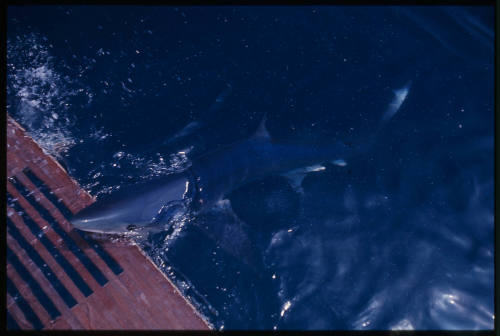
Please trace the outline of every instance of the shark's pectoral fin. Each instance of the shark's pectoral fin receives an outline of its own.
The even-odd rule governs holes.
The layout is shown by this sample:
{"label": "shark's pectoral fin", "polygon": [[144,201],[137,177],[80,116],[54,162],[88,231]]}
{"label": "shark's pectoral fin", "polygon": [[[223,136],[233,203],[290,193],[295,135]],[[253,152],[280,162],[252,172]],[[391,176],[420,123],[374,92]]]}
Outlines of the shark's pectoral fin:
{"label": "shark's pectoral fin", "polygon": [[131,232],[135,232],[139,234],[142,232],[146,231],[152,234],[154,234],[165,231],[169,234],[173,232],[175,226],[183,217],[187,212],[186,204],[180,200],[178,201],[172,201],[167,204],[163,205],[153,218],[151,218],[150,222],[146,225],[138,227],[134,225],[130,225],[127,229]]}
{"label": "shark's pectoral fin", "polygon": [[337,166],[343,167],[347,166],[347,162],[345,160],[341,159],[337,159],[335,160],[329,161],[333,164]]}
{"label": "shark's pectoral fin", "polygon": [[291,186],[294,190],[295,191],[301,194],[303,193],[303,190],[301,185],[303,180],[305,177],[306,173],[302,174],[282,174],[283,177],[287,178]]}
{"label": "shark's pectoral fin", "polygon": [[154,225],[165,224],[169,222],[178,218],[186,213],[187,211],[186,205],[183,200],[175,200],[177,201],[172,201],[167,204],[163,205],[155,216],[151,220],[150,225]]}
{"label": "shark's pectoral fin", "polygon": [[[301,186],[303,180],[308,173],[322,171],[326,169],[325,165],[319,164],[315,164],[315,165],[294,169],[285,173],[281,174],[283,176],[287,178],[290,184],[294,190],[300,193],[304,193]],[[346,161],[342,159],[337,159],[329,162],[335,165],[343,167],[347,165]]]}
{"label": "shark's pectoral fin", "polygon": [[229,200],[225,199],[218,202],[215,207],[208,211],[199,213],[195,222],[206,235],[213,240],[223,250],[255,271],[258,269],[258,266],[261,262],[257,252],[250,238],[248,225],[241,221],[233,211]]}
{"label": "shark's pectoral fin", "polygon": [[290,184],[294,190],[300,193],[304,193],[301,186],[303,180],[308,173],[313,172],[321,171],[326,169],[322,164],[317,164],[311,166],[303,167],[292,170],[282,174],[281,175],[287,178]]}

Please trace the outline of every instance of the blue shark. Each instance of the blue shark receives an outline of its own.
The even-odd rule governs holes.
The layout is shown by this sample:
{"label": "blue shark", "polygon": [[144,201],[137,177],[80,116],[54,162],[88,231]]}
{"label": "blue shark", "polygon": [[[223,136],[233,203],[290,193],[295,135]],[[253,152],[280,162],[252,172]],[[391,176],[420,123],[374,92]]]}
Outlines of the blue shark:
{"label": "blue shark", "polygon": [[[69,220],[75,227],[81,230],[98,233],[132,235],[158,231],[174,232],[173,228],[187,218],[196,217],[192,222],[227,253],[239,260],[256,272],[262,262],[250,238],[249,229],[234,213],[226,196],[232,191],[245,184],[273,174],[282,174],[292,169],[296,169],[292,173],[299,176],[300,181],[308,172],[316,171],[309,165],[341,156],[345,157],[355,152],[354,148],[339,141],[327,145],[315,146],[280,144],[274,143],[265,129],[265,117],[255,134],[250,138],[203,155],[193,161],[191,166],[183,171],[125,187],[102,197]],[[218,216],[213,220],[214,213]]]}
{"label": "blue shark", "polygon": [[[335,138],[329,144],[313,145],[303,145],[274,142],[266,129],[266,117],[264,117],[254,135],[249,138],[204,154],[192,160],[192,165],[182,171],[125,187],[102,197],[70,219],[73,226],[81,230],[99,233],[122,234],[161,230],[166,230],[179,220],[198,216],[199,221],[194,220],[207,235],[233,256],[247,258],[250,245],[245,224],[238,220],[226,198],[232,191],[248,183],[276,174],[289,178],[291,185],[301,192],[300,186],[305,175],[309,173],[325,169],[322,163],[328,162],[341,167],[346,166],[350,158],[367,153],[375,141],[376,135],[401,107],[408,94],[412,82],[408,82],[403,88],[394,91],[394,97],[381,119],[376,131],[368,141],[357,145],[347,144]],[[223,221],[211,221],[210,226],[201,219],[213,209],[221,210],[229,221],[229,225]]]}
{"label": "blue shark", "polygon": [[310,166],[322,162],[334,160],[340,162],[357,151],[353,146],[336,141],[327,145],[310,146],[306,145],[279,144],[273,142],[265,126],[266,119],[264,118],[255,134],[250,138],[203,155],[193,161],[192,165],[183,171],[126,187],[104,196],[72,218],[71,223],[78,229],[92,232],[117,234],[146,229],[160,228],[189,212],[201,213],[220,204],[230,192],[245,184],[273,174],[284,174],[289,171],[303,166],[305,173],[315,170]]}

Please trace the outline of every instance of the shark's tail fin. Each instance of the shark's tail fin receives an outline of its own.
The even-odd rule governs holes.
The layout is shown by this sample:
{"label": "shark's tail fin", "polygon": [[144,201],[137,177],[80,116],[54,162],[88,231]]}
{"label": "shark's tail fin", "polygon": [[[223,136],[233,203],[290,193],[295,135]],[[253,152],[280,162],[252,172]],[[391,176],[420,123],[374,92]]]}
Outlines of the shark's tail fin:
{"label": "shark's tail fin", "polygon": [[[381,118],[374,132],[364,139],[363,143],[355,146],[357,154],[364,154],[369,152],[375,145],[379,135],[383,130],[389,122],[397,113],[407,98],[412,84],[412,80],[409,80],[404,86],[398,89],[393,90],[394,96]],[[341,162],[343,166],[346,163]]]}
{"label": "shark's tail fin", "polygon": [[385,126],[396,114],[400,109],[407,97],[412,84],[412,80],[409,80],[404,86],[399,89],[393,90],[394,96],[392,100],[389,104],[385,112],[381,118],[377,129],[377,133],[381,131]]}

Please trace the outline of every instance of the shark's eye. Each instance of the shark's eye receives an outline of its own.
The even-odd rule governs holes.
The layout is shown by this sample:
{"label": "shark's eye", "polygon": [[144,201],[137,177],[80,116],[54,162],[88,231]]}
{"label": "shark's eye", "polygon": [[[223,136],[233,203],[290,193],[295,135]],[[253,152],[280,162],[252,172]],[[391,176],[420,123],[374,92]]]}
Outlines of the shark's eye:
{"label": "shark's eye", "polygon": [[132,231],[138,228],[137,227],[136,225],[129,225],[125,228],[129,231]]}

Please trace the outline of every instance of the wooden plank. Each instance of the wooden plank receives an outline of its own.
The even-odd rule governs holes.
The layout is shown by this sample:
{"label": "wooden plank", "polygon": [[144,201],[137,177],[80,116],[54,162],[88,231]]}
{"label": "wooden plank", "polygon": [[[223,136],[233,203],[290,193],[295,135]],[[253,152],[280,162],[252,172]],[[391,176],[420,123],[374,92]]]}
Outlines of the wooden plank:
{"label": "wooden plank", "polygon": [[[137,305],[137,297],[131,294],[127,287],[120,281],[120,277],[124,274],[129,272],[123,272],[117,277],[105,264],[95,251],[88,247],[85,250],[101,269],[105,269],[106,271],[105,275],[109,278],[109,286],[107,283],[105,287],[109,289],[107,293],[114,298],[118,306],[123,307],[135,307],[133,306],[141,307],[141,309],[137,309],[129,312],[135,314],[134,319],[127,325],[127,329],[141,329],[141,324],[136,322],[142,321],[143,322],[142,326],[147,325],[153,327],[157,324],[149,316],[145,314],[144,309],[142,309],[141,305]],[[75,234],[73,235],[82,245],[87,243],[82,238]],[[122,246],[122,248],[134,248],[131,246]],[[139,283],[143,283],[142,279]]]}
{"label": "wooden plank", "polygon": [[[43,275],[38,266],[34,264],[24,251],[11,236],[10,234],[7,234],[7,244],[11,250],[15,253],[22,264],[36,280],[52,301],[60,312],[66,310],[67,307],[48,281]],[[26,297],[21,289],[28,287],[26,283],[20,278],[10,264],[7,268],[11,268],[14,273],[10,274],[9,275],[20,291],[22,295]],[[43,307],[42,308],[42,312],[39,316],[45,326],[48,326],[52,320]],[[39,303],[37,299],[31,294],[35,301]],[[32,306],[37,313],[39,311]],[[46,315],[47,319],[44,319]],[[27,297],[27,301],[29,301]]]}
{"label": "wooden plank", "polygon": [[10,177],[15,175],[21,171],[22,171],[22,167],[26,166],[24,162],[25,161],[20,160],[17,155],[16,155],[11,151],[7,151],[7,155],[8,171],[7,175]]}
{"label": "wooden plank", "polygon": [[[61,237],[37,211],[16,189],[9,181],[6,189],[13,196],[26,214],[35,221],[37,226],[44,231],[45,236],[76,270],[93,291],[90,296],[84,297],[59,263],[26,225],[21,217],[11,208],[7,209],[9,218],[19,231],[12,231],[18,238],[8,237],[9,244],[47,293],[62,314],[53,321],[49,321],[47,328],[60,330],[75,329],[196,329],[209,330],[209,326],[164,274],[145,256],[137,246],[105,242],[101,242],[102,249],[118,262],[123,271],[117,275],[113,271],[87,241],[73,231],[70,224],[50,200],[46,198],[26,176],[22,171],[28,167],[64,204],[73,214],[92,203],[94,199],[77,184],[57,162],[40,148],[12,118],[8,117],[7,138],[7,176],[13,176],[33,194],[41,211],[47,208],[48,212],[108,281],[102,287],[89,272],[80,259],[70,251]],[[30,244],[43,260],[54,272],[61,283],[78,302],[73,308],[69,309],[40,269],[29,259],[29,255],[16,243],[20,236]],[[32,329],[16,302],[8,295],[7,300],[8,311],[23,329]],[[37,314],[45,310],[40,303],[36,305],[29,293],[30,289],[10,266],[9,273],[35,308]],[[49,317],[47,313],[42,323],[46,324]]]}
{"label": "wooden plank", "polygon": [[27,320],[24,314],[18,306],[14,299],[7,293],[7,301],[9,302],[13,302],[15,303],[11,305],[10,304],[8,309],[9,313],[13,316],[15,320],[22,329],[30,330],[34,329],[30,322]]}
{"label": "wooden plank", "polygon": [[15,213],[12,209],[8,208],[7,212],[9,217],[14,223],[21,233],[24,238],[29,242],[40,255],[49,266],[55,273],[57,277],[61,282],[68,290],[78,303],[85,298],[76,286],[59,264],[52,256],[50,253],[40,241],[31,232],[25,225],[22,220],[17,213]]}
{"label": "wooden plank", "polygon": [[128,324],[128,320],[132,314],[133,310],[124,311],[116,303],[112,295],[114,293],[108,289],[108,285],[107,285],[97,290],[83,302],[74,308],[73,312],[77,315],[79,319],[83,321],[87,329],[127,329]]}
{"label": "wooden plank", "polygon": [[107,290],[106,289],[105,295],[109,295],[113,298],[115,302],[115,306],[114,311],[120,311],[120,315],[125,325],[124,328],[127,329],[139,329],[144,326],[142,318],[137,312],[137,310],[130,310],[130,304],[133,303],[133,300],[126,296],[124,291],[118,286],[113,282],[111,282],[105,286]]}
{"label": "wooden plank", "polygon": [[184,304],[185,303],[180,301],[184,299],[182,299],[179,293],[176,292],[175,289],[166,282],[159,279],[159,274],[154,271],[153,270],[149,262],[145,262],[136,265],[140,267],[138,274],[142,271],[143,274],[151,274],[148,280],[152,287],[165,291],[167,293],[172,293],[169,302],[162,301],[158,303],[158,308],[162,310],[165,317],[167,317],[177,328],[181,328],[186,318],[189,322],[189,317],[183,316],[183,310],[177,310],[172,308],[180,304]]}
{"label": "wooden plank", "polygon": [[144,294],[137,289],[137,286],[131,284],[131,281],[128,272],[124,272],[119,275],[117,280],[113,282],[117,286],[123,291],[123,295],[128,301],[130,305],[136,307],[140,307],[140,309],[135,310],[140,317],[143,322],[143,326],[146,325],[151,329],[166,329],[161,327],[162,323],[161,319],[156,319],[160,317],[155,308],[144,304],[142,301],[144,296]]}
{"label": "wooden plank", "polygon": [[72,310],[68,310],[70,311],[66,311],[59,317],[48,327],[45,329],[53,330],[57,329],[58,330],[79,330],[84,329],[82,324],[81,323],[74,314]]}
{"label": "wooden plank", "polygon": [[20,172],[15,175],[17,179],[32,192],[37,200],[44,208],[48,210],[51,215],[53,216],[66,232],[70,232],[72,229],[71,224],[64,220],[62,216],[57,209],[37,188],[26,176],[24,173]]}
{"label": "wooden plank", "polygon": [[[27,254],[8,233],[7,238],[8,246],[16,253],[18,257],[26,268],[30,271],[31,275],[38,281],[40,285],[54,303],[56,307],[61,313],[61,315],[65,315],[68,322],[70,326],[75,327],[80,327],[81,329],[81,324],[73,317],[70,309],[65,303],[53,287],[51,283],[46,279],[42,272],[38,267],[31,262],[29,263],[25,261],[30,260]],[[61,317],[55,319],[57,320],[52,320],[48,323],[44,323],[45,328],[51,328],[55,321],[60,319]],[[39,311],[34,309],[37,313]]]}
{"label": "wooden plank", "polygon": [[109,315],[109,313],[104,310],[102,305],[96,305],[96,301],[89,297],[89,299],[76,306],[73,310],[73,314],[80,320],[85,329],[90,330],[102,330],[121,329]]}
{"label": "wooden plank", "polygon": [[[114,297],[116,302],[122,309],[127,315],[130,306],[137,306],[136,300],[128,291],[119,280],[115,280],[109,284],[108,288],[113,288]],[[128,313],[130,315],[130,326],[127,327],[127,329],[142,329],[144,325],[148,325],[152,330],[155,324],[151,319],[151,318],[144,314],[143,309],[137,309],[133,310],[133,314]]]}
{"label": "wooden plank", "polygon": [[137,268],[135,264],[126,258],[122,258],[122,266],[128,271],[124,272],[127,276],[120,276],[125,286],[131,291],[138,291],[138,306],[145,307],[153,319],[158,323],[160,328],[172,328],[170,329],[182,328],[182,326],[178,326],[178,322],[171,318],[170,314],[164,310],[162,306],[165,300],[169,301],[170,297],[166,296],[164,292],[159,292],[157,288],[152,284],[149,283],[151,276],[150,274],[143,274],[136,272]]}
{"label": "wooden plank", "polygon": [[7,191],[17,198],[19,203],[25,212],[38,224],[41,229],[44,229],[44,234],[76,270],[93,291],[100,287],[94,278],[83,265],[77,257],[64,245],[63,240],[54,230],[50,228],[50,224],[46,222],[23,196],[12,186],[10,182],[7,182]]}
{"label": "wooden plank", "polygon": [[61,330],[68,330],[81,329],[79,323],[77,324],[72,324],[69,319],[76,320],[72,315],[65,314],[57,319],[58,320],[54,321],[50,327],[45,329],[54,330],[54,329]]}
{"label": "wooden plank", "polygon": [[46,326],[50,324],[51,319],[49,315],[35,296],[29,287],[20,276],[12,266],[8,262],[7,267],[7,276],[12,280],[22,296],[37,315],[41,321],[44,326]]}
{"label": "wooden plank", "polygon": [[89,194],[80,189],[75,181],[71,179],[57,161],[45,154],[41,148],[27,135],[24,129],[16,122],[12,118],[8,117],[8,134],[7,139],[10,151],[16,154],[24,163],[23,168],[29,166],[31,170],[45,182],[56,195],[63,199],[68,208],[74,212],[77,212],[92,203],[94,200]]}
{"label": "wooden plank", "polygon": [[68,235],[76,244],[89,258],[110,282],[116,276],[96,252],[88,245],[86,241],[72,231],[72,226],[59,211],[36,187],[24,174],[20,173],[17,176],[21,182],[30,190],[33,190],[34,195],[38,201],[54,218]]}
{"label": "wooden plank", "polygon": [[8,311],[9,309],[9,307],[16,304],[16,303],[13,298],[9,295],[6,300],[6,307]]}
{"label": "wooden plank", "polygon": [[[141,263],[146,273],[145,274],[154,274],[153,281],[157,283],[157,288],[163,288],[165,292],[173,293],[171,302],[162,302],[166,309],[171,310],[178,321],[189,321],[190,325],[196,326],[196,329],[208,324],[201,316],[194,307],[181,293],[166,275],[162,273],[152,261],[148,257],[144,256],[142,251],[138,247],[137,251],[149,262]],[[187,309],[172,309],[172,307],[181,306],[186,305]],[[197,317],[193,320],[193,315]]]}
{"label": "wooden plank", "polygon": [[[135,286],[140,286],[144,294],[144,299],[161,314],[161,321],[175,329],[183,329],[187,326],[193,329],[200,329],[204,323],[191,307],[186,304],[185,300],[173,287],[169,286],[167,282],[160,283],[157,271],[151,272],[150,263],[144,261],[142,254],[137,254],[138,248],[134,251],[122,251],[120,257],[123,267],[129,270],[128,274],[131,276]],[[181,315],[180,312],[189,312],[185,315]],[[163,293],[166,295],[160,296],[156,293]],[[176,307],[183,307],[183,309],[176,309]]]}

